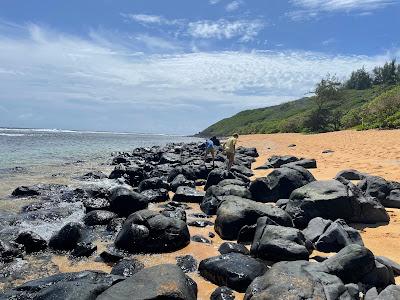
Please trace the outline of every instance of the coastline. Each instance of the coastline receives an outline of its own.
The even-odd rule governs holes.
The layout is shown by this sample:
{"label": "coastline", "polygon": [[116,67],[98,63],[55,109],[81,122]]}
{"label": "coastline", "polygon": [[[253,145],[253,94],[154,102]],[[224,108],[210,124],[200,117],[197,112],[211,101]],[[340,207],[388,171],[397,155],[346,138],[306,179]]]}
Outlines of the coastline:
{"label": "coastline", "polygon": [[[317,160],[318,169],[309,169],[318,180],[332,179],[342,169],[354,168],[372,175],[378,175],[390,180],[400,181],[400,130],[393,131],[345,131],[314,135],[286,134],[246,135],[239,137],[239,145],[247,147],[256,147],[260,155],[253,164],[254,174],[253,178],[265,176],[273,170],[254,170],[265,162],[273,154],[282,155],[289,154]],[[356,224],[351,225],[359,229],[365,244],[374,254],[386,256],[396,262],[400,262],[400,255],[396,249],[400,238],[400,210],[394,209],[387,209],[391,219],[389,225],[377,227],[362,227]],[[218,248],[224,241],[217,234],[211,244],[197,243],[191,243],[186,247],[170,253],[156,254],[142,254],[133,256],[148,267],[163,263],[176,263],[176,256],[192,255],[197,261],[210,257],[218,255]],[[81,182],[73,177],[88,171],[101,170],[108,175],[114,166],[106,164],[97,165],[92,161],[93,165],[82,164],[67,166],[66,176],[53,176],[32,177],[28,174],[13,182],[13,186],[6,186],[9,191],[18,185],[27,184],[33,184],[41,182],[66,184],[73,187]],[[60,272],[74,272],[84,270],[102,270],[108,273],[111,269],[110,264],[99,262],[92,258],[81,260],[74,260],[64,255],[53,255],[48,264],[55,269],[48,270],[49,274],[54,273],[56,269]],[[188,275],[197,282],[199,289],[198,299],[209,299],[210,295],[217,286],[200,276],[196,271]],[[6,211],[10,208],[8,204],[12,206],[12,210],[19,210],[21,206],[29,203],[22,200],[12,200],[2,202],[1,210]],[[213,225],[203,228],[189,227],[190,235],[198,235],[207,236],[209,232],[215,233]],[[198,204],[190,204],[187,213],[190,220],[194,220],[192,214],[201,212]],[[105,249],[106,242],[97,240],[98,253]],[[35,266],[44,263],[34,257],[29,256],[28,258]],[[151,204],[150,209],[155,211],[160,209],[160,204]],[[16,280],[13,284],[20,284],[30,278],[25,278],[21,280]],[[335,151],[326,155],[321,152],[328,149]],[[238,299],[244,295],[240,293],[235,293]],[[400,284],[400,277],[396,277],[396,282]],[[289,144],[296,144],[296,147],[288,147]],[[211,217],[210,221],[214,222],[216,217]],[[323,256],[333,255],[324,252]],[[54,167],[54,172],[61,169]],[[29,181],[17,181],[24,179]]]}

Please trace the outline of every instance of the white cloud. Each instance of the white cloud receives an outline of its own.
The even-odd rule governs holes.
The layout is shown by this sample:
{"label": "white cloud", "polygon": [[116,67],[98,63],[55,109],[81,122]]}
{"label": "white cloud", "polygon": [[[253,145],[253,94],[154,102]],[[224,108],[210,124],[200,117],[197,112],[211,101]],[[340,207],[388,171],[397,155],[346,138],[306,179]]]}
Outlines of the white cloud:
{"label": "white cloud", "polygon": [[236,0],[234,1],[233,1],[227,4],[225,8],[227,10],[225,11],[231,12],[236,10],[239,9],[242,4],[243,4],[242,1]]}
{"label": "white cloud", "polygon": [[[159,132],[166,128],[171,131],[189,133],[200,129],[213,121],[226,116],[245,108],[267,106],[303,96],[307,92],[327,73],[335,73],[340,77],[347,75],[355,69],[364,66],[368,69],[386,60],[390,56],[334,56],[318,53],[295,51],[267,52],[207,52],[161,55],[132,52],[117,44],[107,43],[49,32],[36,25],[31,25],[25,30],[29,33],[24,37],[8,37],[0,35],[0,64],[2,68],[0,74],[0,105],[9,111],[9,120],[13,120],[13,111],[17,115],[30,113],[45,118],[55,118],[54,122],[69,121],[62,116],[70,109],[72,116],[83,115],[69,122],[82,122],[90,116],[97,121],[99,115],[111,118],[109,126],[119,126],[125,122],[133,130],[138,130],[139,126],[148,126]],[[125,119],[117,116],[126,115]],[[45,113],[51,108],[51,112]],[[118,128],[125,130],[130,128]]]}
{"label": "white cloud", "polygon": [[156,23],[161,24],[164,19],[160,16],[155,15],[137,14],[131,14],[127,16],[133,20],[142,23]]}
{"label": "white cloud", "polygon": [[328,46],[332,44],[336,43],[336,39],[332,38],[329,38],[329,39],[322,41],[322,45],[324,46]]}
{"label": "white cloud", "polygon": [[221,0],[209,0],[209,2],[211,5],[215,5],[219,3]]}
{"label": "white cloud", "polygon": [[292,4],[308,9],[312,9],[322,11],[339,11],[362,10],[371,10],[383,8],[396,2],[392,0],[291,0]]}
{"label": "white cloud", "polygon": [[126,19],[130,20],[131,21],[137,22],[144,25],[177,25],[181,24],[182,20],[176,19],[168,19],[162,16],[157,15],[143,14],[126,14],[122,13],[121,15]]}
{"label": "white cloud", "polygon": [[300,20],[305,19],[314,18],[318,16],[323,13],[347,12],[345,13],[353,12],[364,15],[369,14],[375,10],[384,8],[390,5],[398,4],[398,1],[392,0],[291,0],[290,2],[300,9],[289,12],[288,16],[295,20]]}
{"label": "white cloud", "polygon": [[224,19],[220,19],[216,21],[207,20],[203,20],[195,22],[190,22],[188,25],[188,34],[195,38],[210,39],[210,38],[225,39],[239,38],[241,41],[245,42],[251,40],[258,35],[258,34],[265,26],[263,22],[259,20],[243,20],[229,21]]}
{"label": "white cloud", "polygon": [[[237,38],[242,42],[246,42],[252,40],[265,26],[264,22],[258,19],[252,20],[236,20],[232,21],[224,19],[215,20],[207,20],[189,21],[185,19],[167,19],[161,16],[141,14],[120,14],[125,18],[146,25],[156,25],[154,26],[171,25],[176,29],[173,32],[175,36],[179,36],[185,34],[194,38],[207,39],[228,39]],[[227,10],[234,10],[236,6],[239,7],[241,1],[234,1],[227,5]],[[228,8],[231,3],[232,7]]]}

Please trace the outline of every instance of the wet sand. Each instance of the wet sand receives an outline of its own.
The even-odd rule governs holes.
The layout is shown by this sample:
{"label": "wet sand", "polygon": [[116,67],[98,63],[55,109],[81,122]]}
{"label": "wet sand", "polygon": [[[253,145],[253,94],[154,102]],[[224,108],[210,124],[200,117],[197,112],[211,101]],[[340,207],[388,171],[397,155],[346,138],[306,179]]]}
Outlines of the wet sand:
{"label": "wet sand", "polygon": [[[301,157],[317,159],[317,169],[310,170],[318,180],[332,179],[340,170],[352,168],[373,175],[381,176],[387,180],[400,181],[400,130],[384,131],[370,130],[372,131],[345,131],[312,135],[292,134],[250,135],[239,137],[239,144],[248,147],[256,147],[260,155],[253,167],[261,166],[271,155],[293,155]],[[387,209],[391,219],[387,226],[371,227],[365,227],[358,225],[353,226],[361,230],[361,234],[366,247],[370,249],[375,255],[382,255],[400,263],[400,209]],[[256,170],[255,177],[266,176],[271,170]],[[323,154],[322,151],[330,149],[334,153]],[[400,285],[400,277],[396,277],[396,282]],[[287,147],[291,144],[296,144],[296,147]]]}

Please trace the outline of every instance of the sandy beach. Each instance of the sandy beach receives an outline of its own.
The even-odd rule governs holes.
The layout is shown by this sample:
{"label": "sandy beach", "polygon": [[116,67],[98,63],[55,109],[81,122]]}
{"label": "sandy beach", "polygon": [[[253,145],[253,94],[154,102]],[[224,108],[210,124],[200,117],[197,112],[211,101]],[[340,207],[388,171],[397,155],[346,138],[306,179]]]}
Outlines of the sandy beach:
{"label": "sandy beach", "polygon": [[[400,130],[384,131],[370,130],[372,131],[344,131],[311,135],[295,134],[246,135],[239,138],[240,144],[247,147],[256,147],[260,155],[254,164],[254,168],[264,163],[272,155],[293,155],[301,157],[316,159],[318,168],[309,170],[319,180],[331,179],[341,170],[352,168],[373,175],[381,176],[388,180],[400,181]],[[400,262],[399,244],[400,240],[400,210],[394,209],[387,209],[391,219],[389,225],[372,228],[365,228],[360,231],[365,244],[374,254],[386,256],[395,261]],[[256,170],[255,177],[266,176],[271,170]],[[332,153],[322,154],[323,150],[332,150]],[[295,147],[287,147],[291,144],[295,144]],[[400,283],[399,276],[395,282]]]}
{"label": "sandy beach", "polygon": [[[253,169],[265,163],[271,155],[294,155],[300,157],[316,159],[318,168],[310,170],[318,180],[332,179],[339,171],[351,168],[373,175],[381,176],[388,180],[400,181],[400,129],[391,131],[345,131],[312,135],[292,134],[248,135],[239,137],[239,145],[247,147],[256,147],[260,155],[253,165]],[[382,255],[400,263],[400,253],[398,249],[400,238],[400,210],[394,209],[387,209],[391,219],[389,225],[376,227],[367,227],[357,224],[350,224],[355,228],[359,229],[366,247],[370,249],[375,255]],[[187,247],[171,253],[133,255],[147,267],[165,263],[175,264],[177,256],[191,255],[199,262],[206,258],[219,255],[218,248],[224,241],[217,234],[211,240],[211,244],[198,243],[192,242]],[[75,260],[63,255],[52,255],[50,261],[41,260],[31,254],[24,257],[29,263],[37,265],[46,263],[50,266],[45,270],[48,275],[57,272],[73,272],[85,270],[101,270],[109,273],[113,265],[97,261],[95,256],[81,260]],[[4,194],[9,194],[14,187],[28,182],[32,184],[42,182],[63,183],[75,186],[80,181],[70,179],[83,172],[82,166],[67,165],[66,169],[56,169],[59,171],[68,172],[69,176],[52,177],[32,176],[28,173],[4,181],[0,188]],[[198,285],[198,299],[203,300],[209,299],[211,294],[217,286],[202,277],[196,272],[187,273]],[[32,199],[11,200],[3,199],[1,209],[5,211],[19,211],[23,205],[29,204]],[[189,226],[191,236],[198,235],[208,237],[210,232],[215,234],[213,226],[199,228]],[[9,282],[7,286],[0,285],[0,288],[9,287],[9,284],[17,285],[29,280],[35,279],[39,274],[29,274],[17,279],[13,283]],[[186,211],[190,221],[194,219],[191,214],[201,212],[199,204],[190,204]],[[103,251],[113,241],[100,239],[95,242],[98,248],[97,254]],[[253,178],[265,176],[273,170],[256,170]],[[96,167],[108,174],[113,168],[109,165],[105,164]],[[160,210],[160,204],[152,203],[149,208],[156,211]],[[235,293],[238,300],[244,296],[240,293]],[[313,253],[324,256],[331,255],[324,253]],[[400,285],[400,277],[396,277],[396,282]],[[323,155],[323,150],[333,150]],[[208,220],[215,222],[215,215]],[[294,143],[296,147],[287,147]]]}

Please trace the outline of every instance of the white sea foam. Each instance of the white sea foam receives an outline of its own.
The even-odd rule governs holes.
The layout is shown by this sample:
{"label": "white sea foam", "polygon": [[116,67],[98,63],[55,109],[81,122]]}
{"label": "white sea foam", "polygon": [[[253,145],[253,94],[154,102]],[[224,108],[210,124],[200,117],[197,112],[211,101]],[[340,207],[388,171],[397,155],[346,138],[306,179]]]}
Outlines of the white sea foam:
{"label": "white sea foam", "polygon": [[15,137],[24,136],[27,134],[22,134],[16,133],[12,134],[14,133],[0,133],[0,136],[6,136]]}
{"label": "white sea foam", "polygon": [[147,133],[127,132],[123,132],[101,131],[91,131],[77,130],[55,129],[48,129],[42,128],[44,129],[18,128],[0,128],[0,131],[22,132],[31,132],[36,133],[34,132],[57,133],[65,133],[86,134],[105,134],[126,135],[151,136],[163,136],[180,137],[184,137],[184,135],[162,134],[164,133]]}

